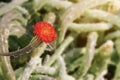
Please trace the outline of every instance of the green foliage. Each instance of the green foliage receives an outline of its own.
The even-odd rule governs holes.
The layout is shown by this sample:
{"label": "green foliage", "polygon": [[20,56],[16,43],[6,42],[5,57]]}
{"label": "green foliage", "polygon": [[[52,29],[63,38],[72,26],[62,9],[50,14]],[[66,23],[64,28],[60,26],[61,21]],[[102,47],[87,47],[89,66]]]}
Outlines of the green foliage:
{"label": "green foliage", "polygon": [[[20,55],[12,56],[8,57],[0,56],[0,80],[57,80],[120,80],[120,34],[120,4],[119,6],[120,0],[2,0],[0,3],[0,53],[8,53],[7,49],[11,52],[16,51],[23,48],[28,45],[32,46],[31,51],[32,52],[26,51]],[[48,22],[54,26],[57,32],[57,39],[53,43],[47,44],[41,42],[37,42],[36,38],[34,37],[33,30],[34,24],[39,21],[44,21]]]}

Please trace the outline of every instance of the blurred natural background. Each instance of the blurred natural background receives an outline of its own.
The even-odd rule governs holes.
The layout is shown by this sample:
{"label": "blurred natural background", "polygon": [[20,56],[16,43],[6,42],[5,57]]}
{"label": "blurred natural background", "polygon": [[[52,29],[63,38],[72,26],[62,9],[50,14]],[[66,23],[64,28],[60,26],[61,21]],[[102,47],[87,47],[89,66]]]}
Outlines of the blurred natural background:
{"label": "blurred natural background", "polygon": [[19,50],[23,48],[32,42],[32,38],[34,37],[33,30],[34,25],[39,21],[45,21],[51,23],[55,28],[57,32],[57,39],[53,42],[49,44],[42,43],[37,47],[29,52],[24,52],[15,56],[0,56],[0,80],[120,80],[120,0],[0,0],[0,53],[6,53]]}

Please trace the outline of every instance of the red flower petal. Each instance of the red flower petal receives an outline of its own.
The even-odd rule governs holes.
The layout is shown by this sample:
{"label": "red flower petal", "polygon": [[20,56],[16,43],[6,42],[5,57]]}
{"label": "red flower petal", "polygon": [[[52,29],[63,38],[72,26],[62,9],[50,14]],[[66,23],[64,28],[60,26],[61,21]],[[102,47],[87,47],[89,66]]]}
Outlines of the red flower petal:
{"label": "red flower petal", "polygon": [[50,24],[46,22],[39,22],[35,24],[34,29],[34,34],[36,35],[38,39],[46,43],[49,43],[55,40],[57,35],[56,36],[56,32],[53,26]]}

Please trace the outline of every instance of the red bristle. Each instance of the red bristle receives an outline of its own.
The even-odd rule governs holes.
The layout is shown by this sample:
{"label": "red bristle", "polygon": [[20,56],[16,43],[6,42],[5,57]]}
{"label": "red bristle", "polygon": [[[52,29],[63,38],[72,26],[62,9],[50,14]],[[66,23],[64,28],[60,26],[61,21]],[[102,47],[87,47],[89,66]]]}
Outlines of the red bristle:
{"label": "red bristle", "polygon": [[34,29],[34,33],[37,37],[38,39],[46,43],[49,43],[55,40],[57,35],[55,30],[53,26],[50,24],[46,22],[39,22],[35,24]]}

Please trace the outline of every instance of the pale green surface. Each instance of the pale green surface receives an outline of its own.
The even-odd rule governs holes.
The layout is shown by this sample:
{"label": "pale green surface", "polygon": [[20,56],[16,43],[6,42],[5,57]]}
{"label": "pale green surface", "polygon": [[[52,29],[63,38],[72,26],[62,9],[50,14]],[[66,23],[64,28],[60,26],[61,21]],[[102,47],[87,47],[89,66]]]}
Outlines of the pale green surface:
{"label": "pale green surface", "polygon": [[[13,0],[7,3],[0,2],[0,51],[1,53],[10,51],[14,51],[24,47],[29,44],[33,45],[35,48],[28,54],[23,53],[14,57],[5,57],[1,56],[0,65],[0,80],[106,80],[104,76],[109,73],[113,80],[120,80],[120,38],[120,0]],[[38,48],[36,43],[36,41],[34,45],[33,40],[34,35],[33,32],[33,28],[34,24],[39,21],[45,21],[51,23],[55,28],[57,32],[57,39],[53,42],[49,44],[42,43]]]}

